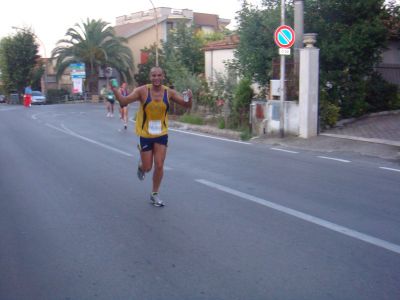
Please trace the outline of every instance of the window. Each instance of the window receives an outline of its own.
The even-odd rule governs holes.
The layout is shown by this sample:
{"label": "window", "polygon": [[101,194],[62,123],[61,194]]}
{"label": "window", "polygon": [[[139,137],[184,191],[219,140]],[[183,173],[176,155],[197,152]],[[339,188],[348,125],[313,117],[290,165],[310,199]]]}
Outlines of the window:
{"label": "window", "polygon": [[175,25],[174,27],[174,22],[167,22],[167,32],[173,29],[174,29]]}
{"label": "window", "polygon": [[176,9],[172,9],[171,12],[171,14],[178,15],[182,15],[183,14],[182,10]]}

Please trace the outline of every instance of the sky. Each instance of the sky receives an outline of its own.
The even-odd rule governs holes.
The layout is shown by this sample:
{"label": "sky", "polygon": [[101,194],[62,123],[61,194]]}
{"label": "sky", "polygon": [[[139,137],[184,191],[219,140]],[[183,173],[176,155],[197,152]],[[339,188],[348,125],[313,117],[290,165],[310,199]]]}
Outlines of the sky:
{"label": "sky", "polygon": [[[49,57],[58,40],[63,39],[68,28],[73,27],[77,23],[82,24],[87,18],[94,19],[101,19],[115,26],[116,17],[140,11],[148,10],[153,8],[150,0],[134,1],[130,0],[113,0],[109,2],[81,0],[68,0],[63,2],[51,0],[12,0],[7,2],[7,5],[3,5],[0,20],[0,38],[17,33],[13,27],[30,27],[38,38],[39,50],[39,54],[45,57]],[[231,24],[227,27],[230,29],[236,29],[236,24],[235,19],[236,13],[241,7],[240,0],[226,0],[222,1],[210,0],[193,1],[183,0],[152,0],[155,7],[168,7],[178,9],[190,9],[196,12],[215,14],[222,18],[231,19]],[[250,3],[257,4],[262,1],[254,0]]]}
{"label": "sky", "polygon": [[[112,0],[106,4],[102,1],[76,0],[57,1],[51,0],[12,0],[2,7],[0,19],[0,38],[17,33],[13,27],[30,27],[38,38],[39,50],[39,54],[45,57],[49,57],[58,40],[63,39],[68,28],[73,27],[77,23],[82,24],[87,18],[94,19],[101,19],[115,26],[116,17],[129,14],[140,11],[148,10],[153,8],[150,0]],[[155,7],[168,7],[178,9],[190,9],[196,12],[215,14],[222,18],[231,19],[231,24],[227,27],[230,29],[235,29],[237,25],[235,18],[241,7],[241,0],[152,0]],[[260,5],[261,0],[246,0],[255,5]],[[400,4],[400,0],[396,1]]]}

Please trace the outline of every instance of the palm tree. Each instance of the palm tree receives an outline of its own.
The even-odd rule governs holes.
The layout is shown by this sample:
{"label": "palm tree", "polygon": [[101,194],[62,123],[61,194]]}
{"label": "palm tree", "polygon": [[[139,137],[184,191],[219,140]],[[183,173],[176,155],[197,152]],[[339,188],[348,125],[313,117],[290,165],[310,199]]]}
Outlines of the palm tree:
{"label": "palm tree", "polygon": [[108,67],[115,68],[119,73],[124,81],[131,83],[133,82],[133,60],[132,53],[129,47],[125,46],[126,41],[124,38],[116,36],[114,30],[108,23],[101,20],[88,20],[83,25],[75,24],[75,28],[69,28],[64,39],[58,41],[57,46],[52,52],[52,59],[56,59],[56,74],[58,79],[72,63],[85,63],[85,68],[87,80],[85,84],[90,93],[97,93],[98,89],[98,77],[100,68],[104,69]]}

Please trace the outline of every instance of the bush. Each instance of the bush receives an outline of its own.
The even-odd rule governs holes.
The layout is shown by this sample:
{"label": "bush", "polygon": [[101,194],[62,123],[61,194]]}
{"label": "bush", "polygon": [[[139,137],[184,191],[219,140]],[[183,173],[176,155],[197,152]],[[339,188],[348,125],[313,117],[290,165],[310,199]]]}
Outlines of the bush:
{"label": "bush", "polygon": [[251,140],[249,139],[253,136],[252,135],[249,128],[246,128],[242,130],[240,135],[240,139],[244,141]]}
{"label": "bush", "polygon": [[48,103],[55,103],[63,101],[65,101],[65,96],[69,96],[69,92],[67,90],[63,89],[49,89],[46,94]]}
{"label": "bush", "polygon": [[221,129],[225,129],[226,124],[225,126],[225,120],[222,118],[220,118],[218,122],[218,128]]}
{"label": "bush", "polygon": [[181,122],[192,124],[199,125],[203,125],[204,123],[203,119],[201,117],[193,115],[187,114],[183,114],[185,115],[180,116],[178,120]]}
{"label": "bush", "polygon": [[241,126],[245,125],[248,119],[249,107],[254,94],[253,90],[251,87],[251,80],[246,78],[241,79],[237,87],[236,87],[233,99],[232,112],[231,116],[238,119],[233,122]]}
{"label": "bush", "polygon": [[322,92],[319,106],[320,105],[319,110],[320,108],[320,127],[323,129],[329,127],[331,127],[335,125],[339,119],[340,113],[340,107],[334,104],[329,102],[326,98],[325,99]]}
{"label": "bush", "polygon": [[399,109],[400,107],[400,101],[398,93],[398,88],[396,85],[389,83],[383,79],[379,73],[373,73],[367,84],[367,95],[365,100],[368,105],[367,112],[377,112],[381,111]]}

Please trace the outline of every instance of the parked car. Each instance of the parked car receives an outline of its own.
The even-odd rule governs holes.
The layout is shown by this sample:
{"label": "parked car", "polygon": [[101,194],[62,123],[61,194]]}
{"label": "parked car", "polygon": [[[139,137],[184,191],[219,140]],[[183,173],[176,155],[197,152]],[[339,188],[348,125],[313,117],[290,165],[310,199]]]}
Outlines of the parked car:
{"label": "parked car", "polygon": [[39,91],[32,91],[31,104],[46,104],[46,99],[45,95],[41,94],[43,93]]}
{"label": "parked car", "polygon": [[6,103],[6,97],[4,95],[0,94],[0,103]]}

